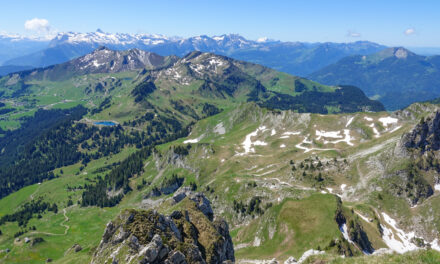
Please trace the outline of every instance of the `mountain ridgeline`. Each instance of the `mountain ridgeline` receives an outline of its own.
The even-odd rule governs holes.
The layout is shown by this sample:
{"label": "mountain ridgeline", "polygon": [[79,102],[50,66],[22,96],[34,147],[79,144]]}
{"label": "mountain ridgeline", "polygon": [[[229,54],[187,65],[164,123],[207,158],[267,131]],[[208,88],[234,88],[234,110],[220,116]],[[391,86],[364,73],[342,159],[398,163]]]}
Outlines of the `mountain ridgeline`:
{"label": "mountain ridgeline", "polygon": [[[335,113],[340,112],[373,111],[380,111],[384,108],[379,102],[368,99],[358,88],[350,86],[326,86],[308,80],[272,70],[263,66],[209,53],[193,52],[180,59],[174,56],[164,57],[156,54],[135,49],[124,51],[115,51],[102,47],[89,54],[65,63],[43,68],[15,73],[0,79],[0,85],[6,97],[16,97],[21,94],[31,94],[33,83],[44,81],[57,82],[70,80],[91,74],[107,74],[138,71],[142,69],[132,81],[134,88],[134,93],[142,93],[140,87],[147,87],[146,83],[153,83],[159,93],[163,95],[176,105],[189,100],[207,100],[218,99],[237,102],[254,101],[266,107],[277,109],[288,109],[304,112]],[[122,81],[112,76],[112,83],[105,83],[109,88],[104,88],[102,83],[97,83],[94,90],[114,89],[114,85],[120,85]],[[176,101],[176,94],[183,98]],[[136,97],[137,102],[141,97]]]}
{"label": "mountain ridgeline", "polygon": [[361,88],[368,96],[381,101],[387,109],[392,110],[401,109],[415,102],[429,100],[440,96],[440,56],[422,56],[411,52],[403,48],[388,48],[377,53],[369,55],[355,55],[344,58],[335,63],[313,73],[308,76],[312,79],[325,84],[332,85],[350,84]]}
{"label": "mountain ridgeline", "polygon": [[50,65],[63,63],[91,52],[100,46],[106,46],[115,50],[124,50],[136,48],[156,53],[165,56],[175,55],[182,57],[193,51],[209,52],[227,56],[237,59],[256,63],[295,75],[304,76],[347,56],[356,54],[365,55],[377,52],[385,48],[385,46],[370,42],[364,41],[349,43],[328,43],[283,42],[263,38],[256,41],[247,39],[239,35],[233,34],[227,34],[211,37],[204,35],[187,38],[171,38],[159,35],[127,34],[120,33],[114,34],[106,33],[99,30],[95,32],[83,33],[68,32],[60,33],[49,42],[26,40],[9,37],[0,38],[0,47],[3,41],[8,48],[15,43],[30,42],[21,53],[7,54],[2,57],[0,52],[0,64],[20,66],[46,67]]}
{"label": "mountain ridgeline", "polygon": [[[382,138],[396,137],[405,121],[389,116],[381,103],[370,99],[359,89],[353,86],[329,86],[274,70],[264,66],[210,53],[195,51],[182,57],[164,56],[135,49],[119,51],[101,47],[91,53],[61,64],[9,74],[1,78],[0,131],[0,228],[6,235],[0,235],[0,256],[9,262],[20,262],[24,257],[35,253],[35,262],[45,260],[103,263],[111,262],[128,263],[138,260],[142,263],[219,263],[236,260],[235,251],[243,258],[257,258],[271,256],[298,257],[311,248],[320,248],[339,256],[354,256],[386,246],[381,239],[379,218],[372,224],[362,222],[351,208],[332,192],[347,184],[356,186],[357,177],[350,173],[356,169],[348,160],[356,147],[383,143]],[[433,195],[432,182],[415,176],[408,169],[407,192],[400,191],[400,186],[385,189],[387,182],[381,183],[384,190],[395,190],[412,205],[420,204]],[[283,242],[288,234],[292,241],[307,241],[295,247]],[[310,224],[312,228],[296,228],[297,223]],[[373,211],[366,209],[362,212],[374,216]],[[277,241],[268,246],[272,238]]]}
{"label": "mountain ridgeline", "polygon": [[[51,100],[74,101],[88,101],[87,105],[96,105],[90,111],[91,115],[107,111],[117,111],[123,126],[135,129],[109,129],[104,133],[93,127],[89,128],[83,123],[76,123],[85,113],[84,106],[64,117],[65,113],[40,109],[34,118],[27,118],[22,128],[7,132],[0,140],[4,150],[0,156],[3,186],[2,197],[27,185],[55,177],[50,171],[58,167],[76,163],[81,160],[85,163],[113,153],[118,153],[126,144],[141,148],[165,142],[187,134],[187,127],[193,122],[246,102],[252,102],[271,109],[292,110],[297,112],[334,113],[385,110],[379,102],[368,99],[358,88],[349,86],[332,87],[272,70],[263,66],[209,53],[193,52],[182,58],[162,56],[139,50],[115,51],[102,47],[89,54],[59,65],[15,73],[0,79],[0,90],[4,99],[33,108],[49,108],[38,104],[38,100],[28,101],[36,94],[47,94],[47,87],[58,87]],[[149,148],[141,157],[132,156],[133,162],[120,164],[124,170],[132,171],[129,176],[117,171],[122,169],[115,168],[115,174],[110,173],[96,184],[87,186],[83,198],[83,205],[109,206],[116,203],[123,197],[99,198],[108,187],[115,190],[124,189],[124,193],[129,192],[128,180],[130,176],[139,172],[141,162],[151,153]],[[128,103],[136,114],[124,113],[119,107],[121,102]],[[10,108],[7,118],[21,110]],[[95,143],[102,140],[101,146],[87,143],[92,139]],[[54,137],[50,144],[44,147],[44,142]],[[37,120],[49,116],[42,122]],[[82,151],[75,149],[80,145]],[[69,97],[73,93],[77,97]]]}

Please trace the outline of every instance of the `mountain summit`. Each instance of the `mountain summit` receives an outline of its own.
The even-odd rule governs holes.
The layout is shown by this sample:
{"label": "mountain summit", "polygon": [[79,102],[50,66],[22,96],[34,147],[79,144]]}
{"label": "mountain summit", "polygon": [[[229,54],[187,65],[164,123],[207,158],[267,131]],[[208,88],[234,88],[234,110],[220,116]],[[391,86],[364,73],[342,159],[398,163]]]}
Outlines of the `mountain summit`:
{"label": "mountain summit", "polygon": [[101,46],[89,54],[67,62],[47,67],[19,73],[20,76],[26,79],[33,78],[38,78],[54,80],[59,80],[68,78],[75,75],[80,75],[102,73],[114,73],[139,70],[144,68],[150,70],[167,66],[178,60],[178,58],[174,56],[165,57],[154,53],[136,49],[132,49],[124,51],[120,51],[112,50],[106,47]]}

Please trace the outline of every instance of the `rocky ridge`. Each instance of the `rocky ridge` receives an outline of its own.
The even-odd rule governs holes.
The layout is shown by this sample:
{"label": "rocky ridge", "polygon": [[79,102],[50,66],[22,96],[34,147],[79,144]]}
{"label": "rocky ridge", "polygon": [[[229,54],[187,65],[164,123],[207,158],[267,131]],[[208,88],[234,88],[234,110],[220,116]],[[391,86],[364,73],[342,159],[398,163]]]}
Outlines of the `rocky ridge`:
{"label": "rocky ridge", "polygon": [[187,189],[185,189],[175,195],[173,199],[180,210],[176,210],[167,216],[159,213],[155,210],[140,210],[128,209],[124,211],[115,219],[107,224],[102,240],[94,255],[91,263],[145,263],[226,263],[235,261],[233,245],[229,232],[228,224],[222,219],[214,218],[212,209],[209,200],[201,193],[194,193]]}

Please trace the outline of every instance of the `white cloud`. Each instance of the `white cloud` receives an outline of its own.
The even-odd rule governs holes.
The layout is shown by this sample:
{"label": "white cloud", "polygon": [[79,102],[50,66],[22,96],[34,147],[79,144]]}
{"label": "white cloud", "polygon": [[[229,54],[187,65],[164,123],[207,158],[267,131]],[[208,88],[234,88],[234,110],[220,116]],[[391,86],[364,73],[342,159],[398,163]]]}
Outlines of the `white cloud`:
{"label": "white cloud", "polygon": [[404,34],[408,36],[411,35],[415,34],[416,32],[417,31],[413,28],[409,28],[405,30],[404,33]]}
{"label": "white cloud", "polygon": [[25,21],[25,22],[24,26],[26,30],[34,31],[39,32],[48,32],[50,29],[50,25],[48,20],[47,19],[33,18],[33,19]]}
{"label": "white cloud", "polygon": [[357,32],[349,30],[347,33],[347,36],[350,37],[357,38],[361,37],[361,34]]}

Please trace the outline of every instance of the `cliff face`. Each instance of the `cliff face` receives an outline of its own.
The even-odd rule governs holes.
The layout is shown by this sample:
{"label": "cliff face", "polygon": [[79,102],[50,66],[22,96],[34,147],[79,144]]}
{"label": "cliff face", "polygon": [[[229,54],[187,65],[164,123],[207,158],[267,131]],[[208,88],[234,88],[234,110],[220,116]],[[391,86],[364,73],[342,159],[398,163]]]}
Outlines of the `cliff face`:
{"label": "cliff face", "polygon": [[408,133],[403,134],[395,149],[394,155],[406,159],[407,163],[402,169],[395,172],[393,177],[397,177],[395,183],[390,189],[394,195],[406,197],[411,205],[414,206],[434,194],[434,189],[430,182],[434,181],[434,183],[439,182],[438,174],[440,171],[440,165],[439,161],[440,155],[440,113],[438,110],[427,117],[421,119],[419,123]]}
{"label": "cliff face", "polygon": [[431,116],[425,119],[422,119],[420,123],[410,132],[406,134],[402,137],[402,145],[409,149],[418,149],[423,152],[428,151],[436,151],[440,149],[440,113],[438,111]]}
{"label": "cliff face", "polygon": [[[213,210],[201,210],[200,202],[188,197],[179,202],[180,210],[176,210],[168,216],[163,215],[154,210],[137,210],[131,209],[125,210],[115,219],[107,224],[102,240],[93,257],[92,263],[182,263],[222,263],[235,261],[232,240],[229,234],[228,224],[222,219],[213,219],[211,214],[204,214]],[[201,194],[194,194],[204,201],[204,205],[210,207],[209,201]]]}

